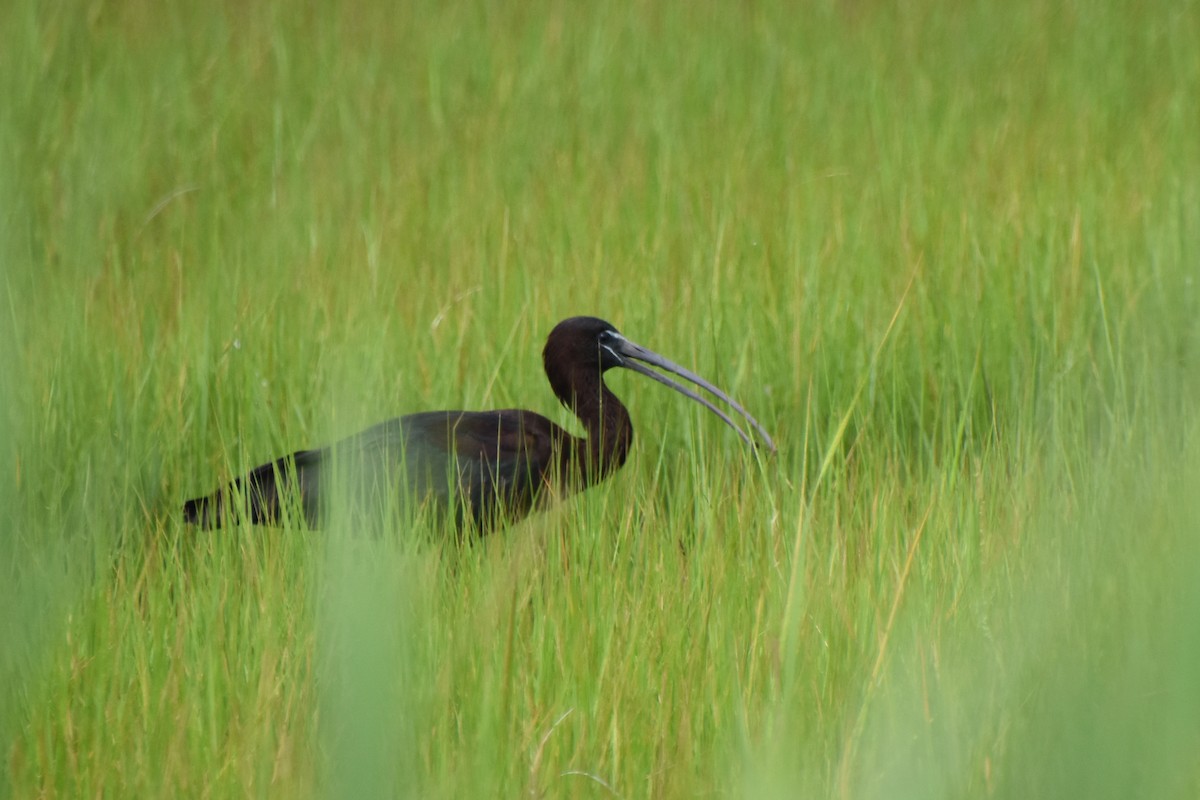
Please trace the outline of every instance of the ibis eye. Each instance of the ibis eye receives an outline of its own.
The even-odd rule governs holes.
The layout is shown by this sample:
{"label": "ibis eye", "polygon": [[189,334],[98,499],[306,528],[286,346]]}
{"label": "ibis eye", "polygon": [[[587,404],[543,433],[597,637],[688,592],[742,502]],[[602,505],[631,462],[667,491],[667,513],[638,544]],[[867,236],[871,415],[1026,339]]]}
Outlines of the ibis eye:
{"label": "ibis eye", "polygon": [[606,331],[600,333],[597,337],[597,343],[601,352],[602,360],[608,362],[612,366],[624,364],[624,359],[616,349],[617,339],[610,332]]}

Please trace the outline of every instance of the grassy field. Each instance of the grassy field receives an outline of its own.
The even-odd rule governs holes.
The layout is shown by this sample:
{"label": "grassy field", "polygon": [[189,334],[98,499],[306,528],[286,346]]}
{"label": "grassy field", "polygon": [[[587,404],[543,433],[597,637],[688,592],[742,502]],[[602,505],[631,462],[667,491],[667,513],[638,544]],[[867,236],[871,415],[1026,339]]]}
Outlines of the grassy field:
{"label": "grassy field", "polygon": [[[624,3],[201,4],[14,1],[0,9],[0,729],[0,795],[16,797],[481,797],[1196,798],[1200,792],[1200,6],[1196,2]],[[572,426],[541,374],[540,345],[556,321],[589,313],[731,390],[777,437],[778,455],[759,458],[704,410],[630,373],[610,377],[638,430],[630,463],[608,483],[486,540],[455,547],[443,532],[239,528],[207,534],[181,525],[180,502],[265,459],[419,409],[523,406]]]}

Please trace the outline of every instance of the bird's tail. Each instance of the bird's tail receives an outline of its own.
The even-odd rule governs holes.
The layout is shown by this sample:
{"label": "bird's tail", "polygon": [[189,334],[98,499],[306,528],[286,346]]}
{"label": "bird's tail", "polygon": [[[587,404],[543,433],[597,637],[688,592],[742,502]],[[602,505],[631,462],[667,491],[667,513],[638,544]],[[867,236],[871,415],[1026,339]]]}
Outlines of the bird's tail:
{"label": "bird's tail", "polygon": [[183,516],[186,523],[193,524],[205,529],[217,528],[244,515],[251,523],[271,525],[280,523],[280,481],[285,481],[292,466],[291,459],[285,458],[262,465],[213,493],[186,501],[183,506]]}
{"label": "bird's tail", "polygon": [[194,498],[186,501],[183,507],[183,513],[184,521],[188,524],[196,525],[204,529],[220,528],[226,490],[219,490],[211,495]]}

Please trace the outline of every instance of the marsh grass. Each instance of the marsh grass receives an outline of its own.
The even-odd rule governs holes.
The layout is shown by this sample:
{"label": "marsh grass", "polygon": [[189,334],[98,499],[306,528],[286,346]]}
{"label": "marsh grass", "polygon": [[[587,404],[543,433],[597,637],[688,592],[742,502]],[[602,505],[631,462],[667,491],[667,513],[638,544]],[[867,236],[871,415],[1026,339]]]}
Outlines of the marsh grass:
{"label": "marsh grass", "polygon": [[[1196,4],[721,4],[314,6],[280,3],[204,6],[15,3],[0,10],[0,248],[3,276],[0,723],[6,794],[17,796],[484,796],[1193,797],[1200,793],[1199,429],[1200,363],[1200,142],[1193,100],[1200,92]],[[327,442],[399,413],[432,408],[531,407],[571,426],[544,383],[538,352],[554,321],[590,312],[732,391],[777,436],[778,455],[755,454],[700,410],[634,376],[611,376],[638,427],[632,461],[612,480],[487,540],[455,544],[425,518],[393,526],[346,517],[319,532],[239,526],[206,533],[180,525],[180,502],[282,451]]]}

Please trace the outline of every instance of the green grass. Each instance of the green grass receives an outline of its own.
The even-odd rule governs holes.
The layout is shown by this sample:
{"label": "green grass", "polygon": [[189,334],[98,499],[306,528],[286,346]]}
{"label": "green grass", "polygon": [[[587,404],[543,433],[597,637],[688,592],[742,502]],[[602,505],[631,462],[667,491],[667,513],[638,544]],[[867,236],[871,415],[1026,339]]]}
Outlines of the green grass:
{"label": "green grass", "polygon": [[[319,4],[17,3],[0,9],[0,336],[0,761],[6,796],[221,797],[1197,797],[1200,786],[1200,251],[1200,7],[1195,2],[691,4],[364,4],[338,11]],[[437,408],[529,407],[570,425],[540,374],[540,346],[554,322],[591,313],[732,391],[777,437],[778,455],[760,459],[703,410],[634,375],[611,376],[637,427],[633,459],[615,479],[489,539],[458,548],[434,531],[366,535],[347,520],[323,532],[242,528],[206,534],[180,525],[180,501],[278,452],[331,440],[398,413]]]}

